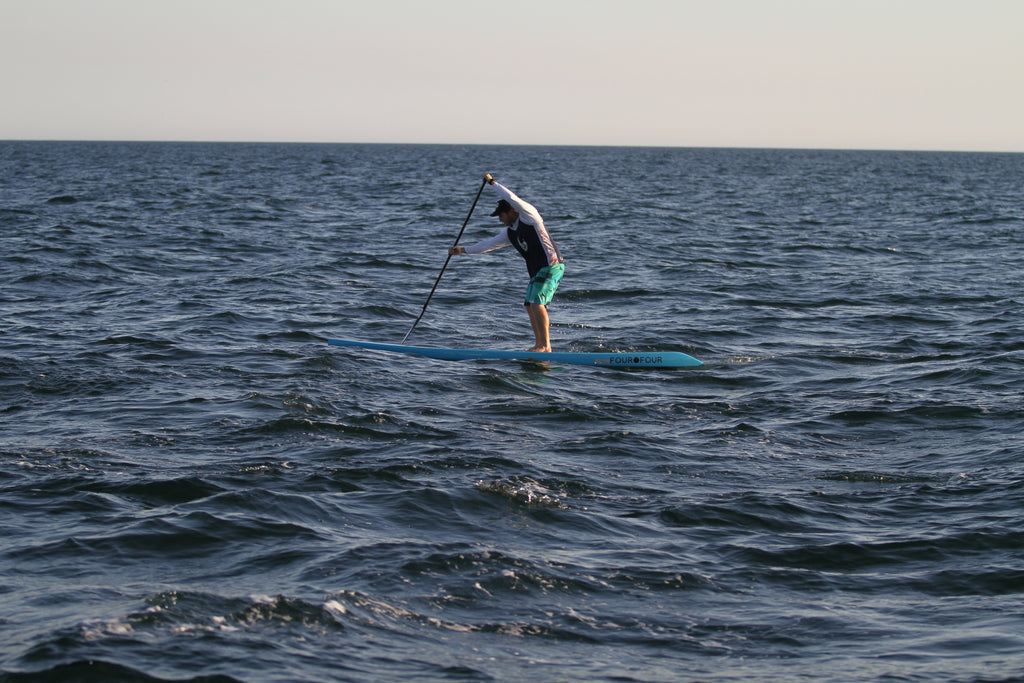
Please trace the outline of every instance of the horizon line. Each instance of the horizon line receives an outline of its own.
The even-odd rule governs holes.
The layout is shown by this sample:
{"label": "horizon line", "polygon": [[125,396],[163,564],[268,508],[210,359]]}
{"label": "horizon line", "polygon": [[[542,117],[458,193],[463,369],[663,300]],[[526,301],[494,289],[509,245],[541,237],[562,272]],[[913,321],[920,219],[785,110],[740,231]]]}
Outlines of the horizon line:
{"label": "horizon line", "polygon": [[859,152],[942,153],[986,154],[1024,154],[1024,150],[932,148],[874,147],[841,147],[753,145],[710,145],[595,143],[530,143],[450,142],[322,141],[298,140],[241,140],[114,138],[0,138],[0,144],[13,143],[88,143],[111,144],[165,144],[312,145],[441,146],[458,147],[546,147],[652,149],[736,150],[785,151]]}

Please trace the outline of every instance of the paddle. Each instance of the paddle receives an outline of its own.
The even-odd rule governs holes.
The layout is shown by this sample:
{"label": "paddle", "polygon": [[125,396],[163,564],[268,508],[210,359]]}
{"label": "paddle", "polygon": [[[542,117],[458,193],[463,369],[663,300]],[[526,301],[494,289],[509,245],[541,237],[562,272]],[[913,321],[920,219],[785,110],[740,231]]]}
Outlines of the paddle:
{"label": "paddle", "polygon": [[[407,334],[403,337],[402,344],[404,345],[409,336],[423,317],[432,297],[433,296],[446,268],[452,257],[450,252],[436,280],[420,313]],[[467,216],[454,242],[453,247],[457,245],[463,233],[466,228],[484,188],[487,183],[486,177],[480,187]]]}

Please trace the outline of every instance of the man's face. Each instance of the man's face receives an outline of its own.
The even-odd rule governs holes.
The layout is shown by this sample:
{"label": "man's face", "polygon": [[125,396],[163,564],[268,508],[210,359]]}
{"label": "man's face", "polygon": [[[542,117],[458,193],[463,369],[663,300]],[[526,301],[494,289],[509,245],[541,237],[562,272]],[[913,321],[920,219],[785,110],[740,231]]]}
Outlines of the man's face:
{"label": "man's face", "polygon": [[506,210],[499,213],[498,218],[503,224],[507,226],[511,226],[515,221],[517,215],[514,210]]}

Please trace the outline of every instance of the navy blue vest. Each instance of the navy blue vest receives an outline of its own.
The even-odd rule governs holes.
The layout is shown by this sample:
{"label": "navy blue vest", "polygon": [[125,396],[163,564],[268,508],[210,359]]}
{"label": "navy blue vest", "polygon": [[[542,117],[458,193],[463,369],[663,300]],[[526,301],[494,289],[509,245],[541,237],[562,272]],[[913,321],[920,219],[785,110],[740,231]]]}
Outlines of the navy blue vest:
{"label": "navy blue vest", "polygon": [[[541,269],[549,265],[547,253],[542,243],[535,225],[527,223],[520,218],[514,227],[507,228],[508,239],[512,245],[525,258],[530,278],[534,277]],[[556,257],[556,262],[562,262],[559,250],[549,235],[550,245]]]}

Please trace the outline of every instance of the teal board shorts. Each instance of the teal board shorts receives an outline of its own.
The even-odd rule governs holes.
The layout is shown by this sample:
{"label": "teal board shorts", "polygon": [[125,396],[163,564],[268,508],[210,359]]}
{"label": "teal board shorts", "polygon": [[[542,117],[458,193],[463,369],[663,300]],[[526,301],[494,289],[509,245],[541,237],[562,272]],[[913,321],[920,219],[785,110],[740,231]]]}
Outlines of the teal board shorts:
{"label": "teal board shorts", "polygon": [[538,271],[536,275],[532,278],[526,292],[525,305],[535,304],[548,305],[552,299],[564,272],[564,264],[559,263],[551,266],[547,266]]}

